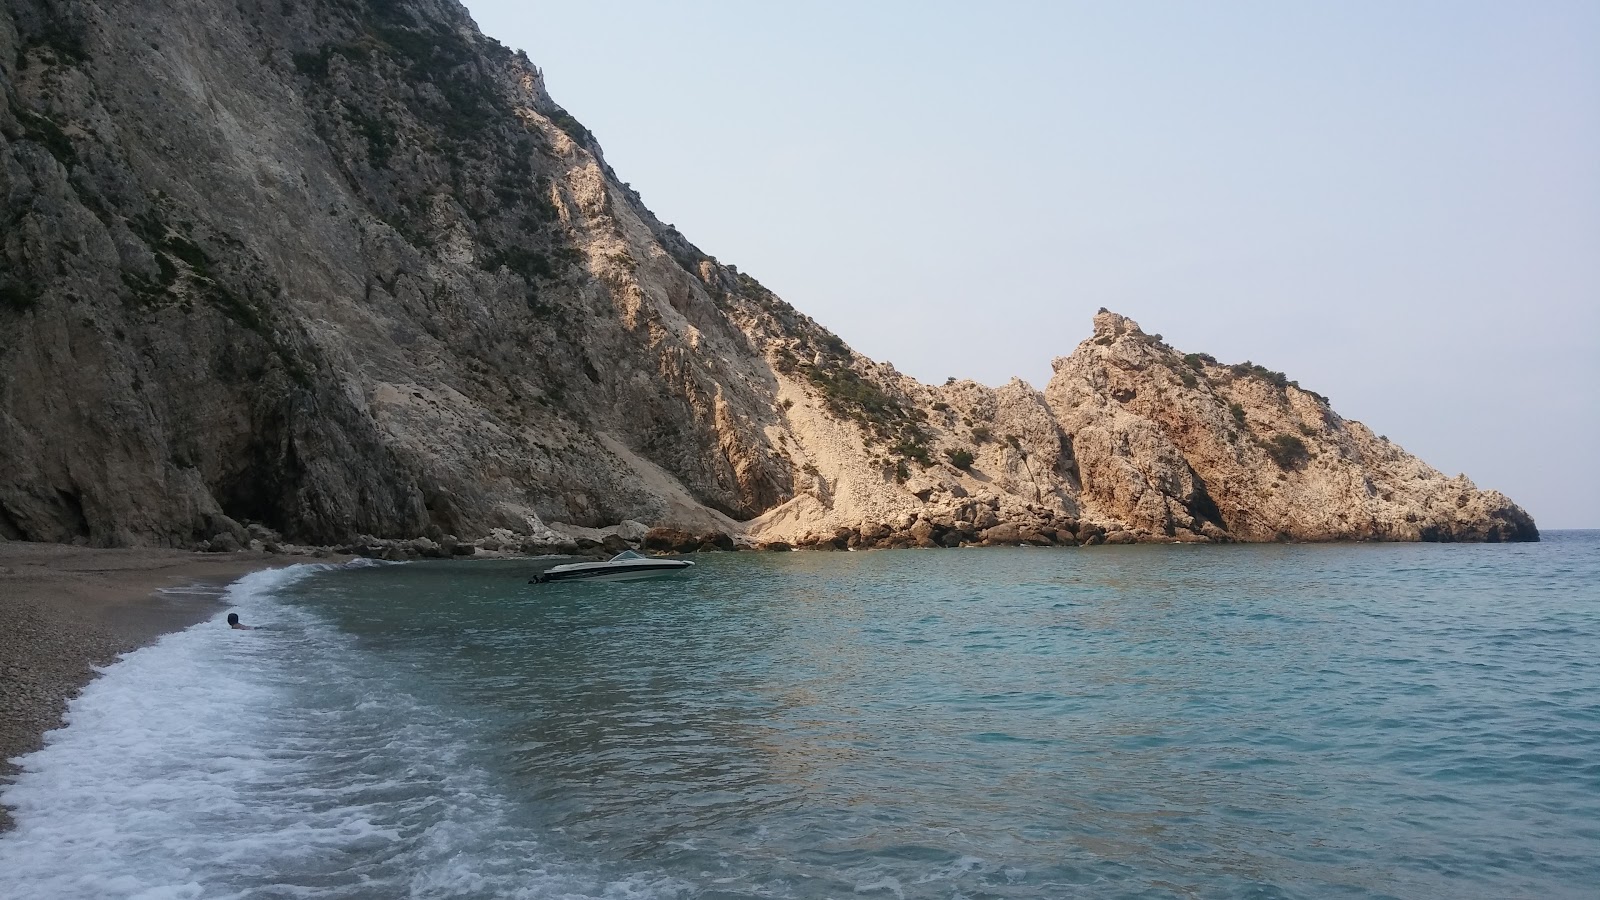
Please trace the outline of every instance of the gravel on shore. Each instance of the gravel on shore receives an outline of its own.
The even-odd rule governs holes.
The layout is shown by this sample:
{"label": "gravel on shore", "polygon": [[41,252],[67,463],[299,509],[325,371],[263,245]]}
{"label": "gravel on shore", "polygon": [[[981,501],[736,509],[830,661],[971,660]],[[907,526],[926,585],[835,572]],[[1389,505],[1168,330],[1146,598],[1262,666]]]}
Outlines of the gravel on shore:
{"label": "gravel on shore", "polygon": [[[0,540],[0,783],[10,781],[18,771],[15,758],[39,748],[47,731],[61,726],[66,704],[96,675],[96,668],[171,631],[180,630],[218,613],[226,585],[249,572],[308,560],[255,552],[213,553],[148,549],[100,549]],[[0,806],[0,833],[12,827],[9,810]]]}

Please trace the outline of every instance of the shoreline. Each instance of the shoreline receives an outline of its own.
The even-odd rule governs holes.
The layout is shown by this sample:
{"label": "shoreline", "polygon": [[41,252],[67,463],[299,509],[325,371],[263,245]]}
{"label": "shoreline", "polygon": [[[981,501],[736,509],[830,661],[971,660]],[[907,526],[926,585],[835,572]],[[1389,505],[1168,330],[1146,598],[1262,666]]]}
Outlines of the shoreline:
{"label": "shoreline", "polygon": [[[216,553],[169,549],[103,549],[70,545],[0,540],[0,786],[11,782],[20,770],[13,760],[42,747],[45,734],[63,726],[68,703],[107,666],[122,655],[153,643],[164,635],[210,619],[223,610],[225,589],[243,576],[260,570],[314,562],[341,562],[352,558],[346,548],[322,548],[317,556],[247,551]],[[522,554],[473,548],[477,559],[512,559]],[[9,809],[0,805],[0,835],[13,826]],[[1551,530],[1552,537],[1569,530]],[[837,549],[826,545],[806,549]]]}
{"label": "shoreline", "polygon": [[[222,598],[227,587],[242,576],[258,570],[309,562],[309,558],[253,552],[215,553],[158,549],[100,549],[58,544],[0,541],[0,784],[9,783],[19,771],[13,760],[42,746],[45,733],[61,727],[68,702],[120,655],[152,643],[160,637],[209,619],[223,608]],[[0,805],[0,834],[13,827],[9,809]]]}

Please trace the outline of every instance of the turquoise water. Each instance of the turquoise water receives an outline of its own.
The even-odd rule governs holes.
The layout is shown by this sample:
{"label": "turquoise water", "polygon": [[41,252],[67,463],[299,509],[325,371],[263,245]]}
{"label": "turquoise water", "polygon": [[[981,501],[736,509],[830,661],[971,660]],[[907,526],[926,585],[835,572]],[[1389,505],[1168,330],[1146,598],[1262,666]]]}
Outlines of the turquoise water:
{"label": "turquoise water", "polygon": [[4,800],[17,808],[18,831],[0,841],[0,864],[20,896],[263,897],[1600,897],[1600,532],[1555,532],[1537,545],[1170,546],[702,556],[688,577],[606,585],[526,585],[530,562],[427,563],[257,574],[236,589],[234,607],[265,630],[234,633],[212,621],[132,655],[95,684]]}

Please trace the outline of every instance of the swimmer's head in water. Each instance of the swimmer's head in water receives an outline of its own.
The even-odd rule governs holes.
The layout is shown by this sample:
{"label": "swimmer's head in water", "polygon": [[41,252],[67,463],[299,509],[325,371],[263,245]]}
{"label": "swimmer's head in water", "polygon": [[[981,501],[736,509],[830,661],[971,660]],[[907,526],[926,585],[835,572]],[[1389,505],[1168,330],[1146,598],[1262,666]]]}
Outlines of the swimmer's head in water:
{"label": "swimmer's head in water", "polygon": [[227,621],[229,625],[235,625],[239,624],[239,617],[237,613],[230,613],[227,617]]}

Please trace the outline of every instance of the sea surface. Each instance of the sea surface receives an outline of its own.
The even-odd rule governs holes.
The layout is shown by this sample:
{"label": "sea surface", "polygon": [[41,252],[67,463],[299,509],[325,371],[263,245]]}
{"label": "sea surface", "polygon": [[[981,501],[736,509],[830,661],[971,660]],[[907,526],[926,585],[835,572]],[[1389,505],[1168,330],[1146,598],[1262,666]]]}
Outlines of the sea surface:
{"label": "sea surface", "polygon": [[1553,532],[1536,545],[1169,546],[702,555],[688,576],[612,585],[527,585],[547,560],[304,567],[253,574],[232,588],[229,607],[261,630],[231,632],[218,617],[125,657],[90,686],[0,799],[16,809],[17,830],[0,838],[0,895],[9,898],[1239,898],[1594,898],[1600,895],[1600,532]]}

